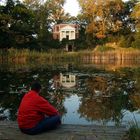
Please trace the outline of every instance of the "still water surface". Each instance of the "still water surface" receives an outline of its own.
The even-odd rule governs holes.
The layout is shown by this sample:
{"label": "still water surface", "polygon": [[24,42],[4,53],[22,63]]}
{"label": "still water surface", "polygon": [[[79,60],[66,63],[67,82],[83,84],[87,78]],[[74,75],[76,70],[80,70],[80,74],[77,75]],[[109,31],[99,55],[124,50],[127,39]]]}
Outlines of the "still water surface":
{"label": "still water surface", "polygon": [[30,89],[30,85],[32,81],[37,80],[41,82],[43,88],[41,95],[44,97],[57,108],[62,115],[62,119],[63,123],[68,124],[81,124],[88,125],[86,124],[109,125],[123,125],[121,124],[130,125],[136,123],[140,124],[140,67],[123,67],[115,69],[97,66],[92,64],[88,65],[71,65],[73,64],[51,65],[44,64],[39,66],[18,66],[1,65],[0,70],[0,120],[16,120],[16,116],[18,107],[21,100],[25,93]]}

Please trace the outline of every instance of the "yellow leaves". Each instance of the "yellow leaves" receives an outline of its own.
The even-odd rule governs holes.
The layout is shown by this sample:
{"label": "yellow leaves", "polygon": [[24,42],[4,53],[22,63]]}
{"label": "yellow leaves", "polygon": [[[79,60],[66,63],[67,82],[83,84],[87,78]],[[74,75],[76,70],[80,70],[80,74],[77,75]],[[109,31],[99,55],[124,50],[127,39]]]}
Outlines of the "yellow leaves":
{"label": "yellow leaves", "polygon": [[131,16],[134,18],[139,19],[140,19],[140,3],[135,6]]}
{"label": "yellow leaves", "polygon": [[23,1],[27,6],[32,8],[35,7],[39,6],[40,5],[40,1],[38,0],[23,0]]}
{"label": "yellow leaves", "polygon": [[104,34],[101,33],[103,32],[98,32],[96,35],[97,38],[101,39],[106,37],[106,35]]}
{"label": "yellow leaves", "polygon": [[136,30],[140,30],[140,3],[137,3],[139,4],[135,4],[137,5],[135,6],[133,11],[131,15],[131,17],[135,19],[136,26]]}
{"label": "yellow leaves", "polygon": [[86,29],[86,32],[89,33],[94,33],[92,32],[96,33],[98,30],[98,26],[94,23],[96,22],[93,22],[89,23]]}
{"label": "yellow leaves", "polygon": [[105,38],[107,33],[107,32],[111,31],[116,32],[121,28],[122,24],[121,20],[119,20],[117,16],[119,12],[121,12],[123,10],[124,6],[122,0],[87,0],[79,0],[80,5],[82,9],[83,17],[84,18],[87,20],[87,24],[86,33],[94,34],[97,38]]}
{"label": "yellow leaves", "polygon": [[120,28],[122,26],[122,22],[119,20],[118,19],[115,23],[116,27],[115,26],[116,30]]}
{"label": "yellow leaves", "polygon": [[97,1],[93,0],[79,0],[79,3],[81,7],[83,10],[83,11],[87,12],[91,12],[92,11],[93,13],[96,8],[95,2]]}
{"label": "yellow leaves", "polygon": [[107,87],[108,89],[107,78],[102,77],[98,76],[97,77],[93,77],[90,79],[88,79],[87,84],[89,86],[87,86],[90,92],[94,94],[95,94],[95,90],[98,90],[102,92],[102,93],[106,93]]}
{"label": "yellow leaves", "polygon": [[102,18],[99,19],[101,20],[92,21],[94,22],[89,23],[86,29],[86,33],[90,33],[93,34],[98,38],[105,38],[106,37],[105,33],[106,34],[107,27],[106,26],[106,20],[102,20]]}

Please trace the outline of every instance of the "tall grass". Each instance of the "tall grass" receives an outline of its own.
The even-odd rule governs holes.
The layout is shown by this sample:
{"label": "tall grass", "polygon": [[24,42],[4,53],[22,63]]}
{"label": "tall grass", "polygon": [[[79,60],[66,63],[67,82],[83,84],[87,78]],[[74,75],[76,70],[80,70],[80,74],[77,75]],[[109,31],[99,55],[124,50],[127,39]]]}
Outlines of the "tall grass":
{"label": "tall grass", "polygon": [[140,128],[138,128],[134,125],[132,126],[131,126],[127,134],[127,139],[130,140],[140,140]]}
{"label": "tall grass", "polygon": [[20,62],[37,61],[50,61],[48,62],[55,61],[73,61],[81,59],[83,55],[86,55],[92,53],[88,51],[76,52],[66,52],[62,50],[50,50],[46,52],[42,51],[37,51],[33,50],[31,51],[27,49],[25,49],[19,50],[15,49],[12,48],[8,50],[8,55],[7,55],[9,62]]}
{"label": "tall grass", "polygon": [[[61,61],[65,62],[66,61],[73,61],[80,62],[78,61],[89,62],[96,62],[94,63],[103,62],[101,63],[107,62],[107,63],[111,60],[115,61],[117,60],[121,60],[121,61],[126,59],[127,60],[131,59],[136,60],[140,60],[140,51],[132,49],[124,50],[125,49],[119,50],[110,50],[102,51],[86,50],[75,52],[66,52],[62,50],[50,50],[46,52],[42,51],[37,51],[33,50],[31,51],[27,49],[19,49],[21,50],[11,48],[7,51],[7,55],[1,55],[4,53],[1,51],[0,50],[1,56],[4,56],[8,61],[9,62],[23,63],[31,61],[46,61],[50,62]],[[0,59],[4,59],[2,57]]]}

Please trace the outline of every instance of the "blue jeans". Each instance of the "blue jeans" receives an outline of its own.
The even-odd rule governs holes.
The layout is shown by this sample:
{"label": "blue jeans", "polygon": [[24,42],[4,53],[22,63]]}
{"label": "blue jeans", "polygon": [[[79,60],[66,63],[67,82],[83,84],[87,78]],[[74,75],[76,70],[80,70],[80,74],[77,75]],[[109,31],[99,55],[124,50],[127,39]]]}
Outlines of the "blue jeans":
{"label": "blue jeans", "polygon": [[40,122],[34,127],[29,129],[24,129],[20,128],[20,130],[24,133],[32,135],[38,134],[48,130],[56,129],[61,123],[61,119],[59,115],[54,116],[48,117],[47,117]]}

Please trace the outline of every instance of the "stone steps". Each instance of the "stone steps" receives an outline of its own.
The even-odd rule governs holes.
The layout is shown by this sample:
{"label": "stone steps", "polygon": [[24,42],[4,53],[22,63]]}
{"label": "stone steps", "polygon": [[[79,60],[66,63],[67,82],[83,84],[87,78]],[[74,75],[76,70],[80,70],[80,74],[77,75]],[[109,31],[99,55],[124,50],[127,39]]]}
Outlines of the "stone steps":
{"label": "stone steps", "polygon": [[32,136],[24,134],[19,131],[18,126],[16,122],[8,121],[0,121],[0,140],[122,140],[122,138],[125,134],[127,130],[125,126],[118,127],[110,126],[105,126],[87,125],[76,125],[64,124],[59,128],[55,130],[43,133],[38,135],[34,135]]}

